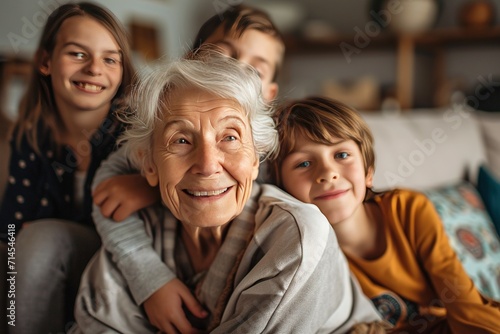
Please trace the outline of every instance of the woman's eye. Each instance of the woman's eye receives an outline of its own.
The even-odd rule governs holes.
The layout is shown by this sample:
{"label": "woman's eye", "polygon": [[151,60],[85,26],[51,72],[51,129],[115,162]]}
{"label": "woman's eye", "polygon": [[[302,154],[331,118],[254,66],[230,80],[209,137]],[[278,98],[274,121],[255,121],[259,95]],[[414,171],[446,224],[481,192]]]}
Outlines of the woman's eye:
{"label": "woman's eye", "polygon": [[300,168],[305,168],[310,166],[311,165],[310,161],[305,161],[300,163],[295,167]]}
{"label": "woman's eye", "polygon": [[184,138],[180,138],[174,141],[175,144],[189,144],[189,141],[188,143],[187,139]]}
{"label": "woman's eye", "polygon": [[224,140],[225,141],[235,141],[237,140],[236,136],[229,135],[225,137]]}
{"label": "woman's eye", "polygon": [[335,158],[338,159],[345,159],[349,157],[349,154],[346,152],[342,152],[335,154]]}

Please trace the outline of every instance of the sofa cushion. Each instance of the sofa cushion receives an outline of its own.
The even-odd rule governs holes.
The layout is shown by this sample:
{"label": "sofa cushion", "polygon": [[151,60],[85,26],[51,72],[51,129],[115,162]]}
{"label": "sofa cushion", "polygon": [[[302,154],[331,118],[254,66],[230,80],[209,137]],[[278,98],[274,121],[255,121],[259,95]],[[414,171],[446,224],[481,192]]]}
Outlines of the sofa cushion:
{"label": "sofa cushion", "polygon": [[484,295],[500,301],[500,241],[493,225],[474,186],[467,182],[461,182],[457,184],[424,191],[434,205],[443,222],[444,227],[452,246],[465,269],[478,288]]}
{"label": "sofa cushion", "polygon": [[498,112],[478,112],[477,115],[483,138],[484,145],[486,150],[486,154],[488,161],[487,165],[490,171],[495,175],[497,179],[500,179],[500,111]]}
{"label": "sofa cushion", "polygon": [[479,172],[477,184],[477,188],[480,195],[485,205],[486,209],[490,216],[495,226],[498,235],[500,235],[500,180],[496,178],[486,166],[481,166]]}
{"label": "sofa cushion", "polygon": [[362,113],[372,131],[375,139],[375,154],[376,160],[374,182],[374,190],[380,190],[396,187],[402,187],[422,190],[434,187],[457,182],[466,176],[475,182],[479,165],[487,160],[481,136],[481,130],[475,116],[467,110],[454,108],[446,110],[414,110],[410,112],[397,115],[386,115],[378,113]]}

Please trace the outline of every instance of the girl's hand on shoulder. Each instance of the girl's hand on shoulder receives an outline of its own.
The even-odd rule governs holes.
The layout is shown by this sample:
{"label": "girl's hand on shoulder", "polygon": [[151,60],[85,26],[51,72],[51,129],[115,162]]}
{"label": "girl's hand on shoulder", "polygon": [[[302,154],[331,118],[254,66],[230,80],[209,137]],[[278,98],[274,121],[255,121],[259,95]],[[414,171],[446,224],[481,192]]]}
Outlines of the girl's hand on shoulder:
{"label": "girl's hand on shoulder", "polygon": [[151,295],[144,303],[144,308],[149,320],[153,326],[157,327],[161,332],[169,334],[174,333],[199,334],[204,332],[192,326],[184,310],[184,307],[188,311],[195,317],[199,319],[203,319],[207,317],[208,313],[203,308],[195,297],[192,295],[190,290],[178,279],[173,279]]}
{"label": "girl's hand on shoulder", "polygon": [[143,176],[139,174],[130,174],[128,175],[118,175],[105,180],[96,187],[93,193],[93,200],[96,205],[100,207],[102,215],[108,218],[111,218],[116,221],[122,221],[133,213],[156,203],[160,200],[160,193],[156,187],[151,187]]}

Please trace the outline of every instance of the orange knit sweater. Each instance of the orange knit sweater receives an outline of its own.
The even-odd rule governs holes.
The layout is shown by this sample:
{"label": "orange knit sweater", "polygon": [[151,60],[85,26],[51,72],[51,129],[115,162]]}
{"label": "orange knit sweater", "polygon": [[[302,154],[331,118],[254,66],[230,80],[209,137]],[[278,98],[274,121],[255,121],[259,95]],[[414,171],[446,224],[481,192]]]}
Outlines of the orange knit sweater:
{"label": "orange knit sweater", "polygon": [[396,326],[397,332],[408,333],[500,333],[500,307],[497,303],[485,300],[480,294],[468,276],[450,245],[440,219],[431,202],[422,194],[406,190],[395,190],[375,196],[375,201],[381,210],[384,222],[387,245],[385,252],[378,259],[368,260],[347,256],[352,270],[358,279],[366,295],[374,302],[381,313]]}

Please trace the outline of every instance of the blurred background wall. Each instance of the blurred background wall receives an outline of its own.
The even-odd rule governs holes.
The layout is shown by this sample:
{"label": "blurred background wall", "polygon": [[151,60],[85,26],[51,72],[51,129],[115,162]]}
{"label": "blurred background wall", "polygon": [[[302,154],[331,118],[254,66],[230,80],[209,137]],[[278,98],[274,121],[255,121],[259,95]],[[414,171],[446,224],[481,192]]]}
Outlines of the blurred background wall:
{"label": "blurred background wall", "polygon": [[[345,97],[360,109],[375,110],[382,108],[382,103],[397,100],[402,80],[407,82],[404,90],[411,93],[406,108],[426,108],[445,105],[456,90],[466,94],[479,84],[481,79],[495,81],[500,73],[500,0],[488,0],[490,20],[477,32],[470,34],[464,31],[463,13],[466,5],[487,0],[396,0],[400,6],[407,7],[417,2],[436,2],[436,9],[429,10],[428,5],[412,8],[410,18],[423,21],[427,26],[416,32],[423,36],[401,52],[401,34],[395,34],[391,26],[378,29],[372,24],[378,20],[369,12],[384,10],[384,1],[366,0],[339,1],[301,0],[278,1],[204,0],[96,0],[108,8],[135,34],[136,54],[135,60],[139,67],[160,56],[175,57],[182,55],[188,48],[202,22],[212,15],[222,12],[227,5],[242,3],[259,6],[269,11],[285,34],[289,50],[280,79],[282,98],[292,98],[312,94],[328,94]],[[5,62],[30,60],[48,12],[65,1],[61,0],[1,0],[0,23],[0,61]],[[3,86],[3,91],[9,90],[8,99],[3,99],[3,110],[14,110],[16,97],[22,85],[11,80],[10,88]],[[485,39],[483,31],[489,31]],[[438,35],[437,41],[431,39]]]}

